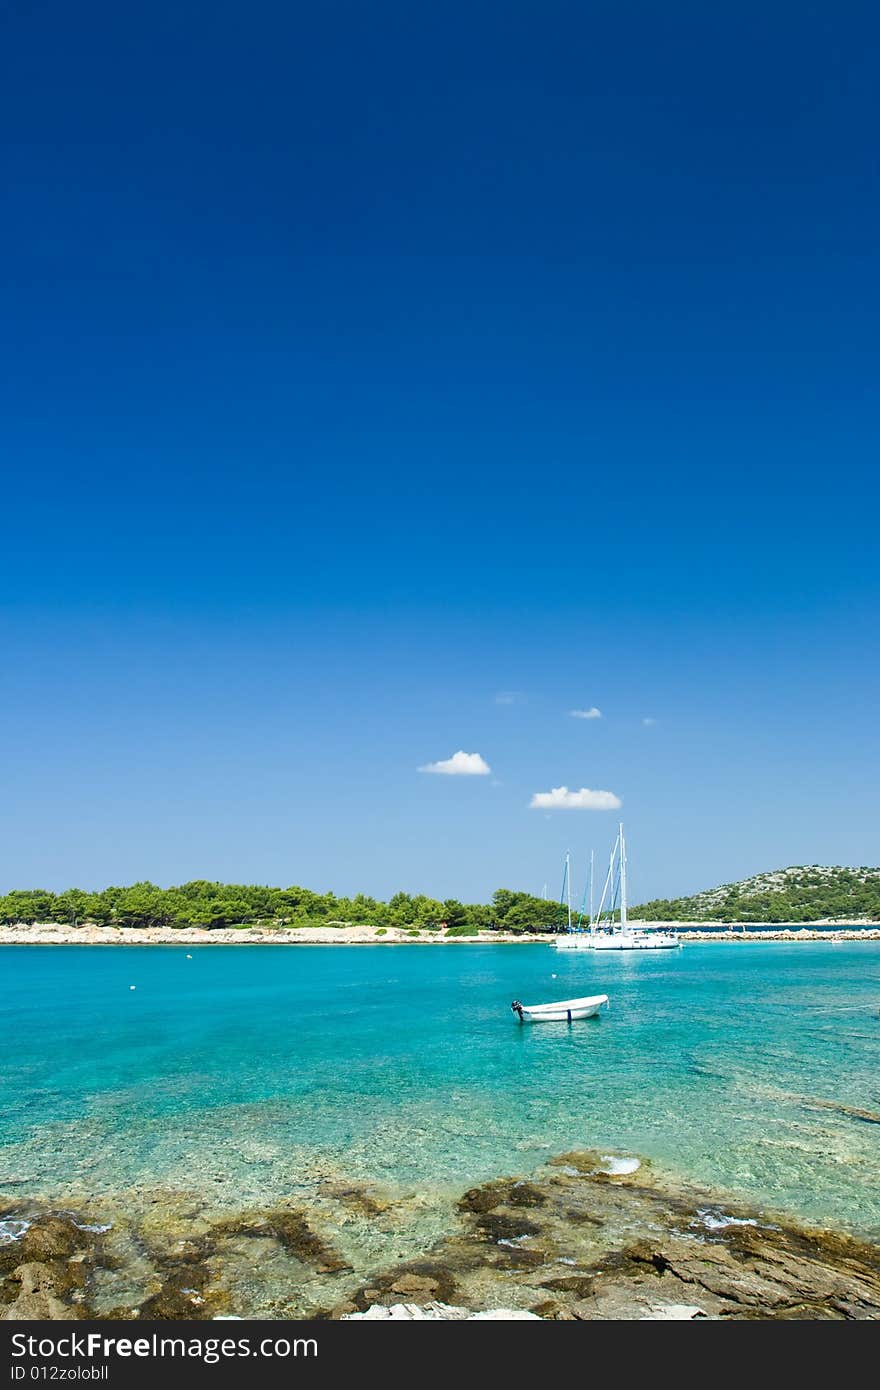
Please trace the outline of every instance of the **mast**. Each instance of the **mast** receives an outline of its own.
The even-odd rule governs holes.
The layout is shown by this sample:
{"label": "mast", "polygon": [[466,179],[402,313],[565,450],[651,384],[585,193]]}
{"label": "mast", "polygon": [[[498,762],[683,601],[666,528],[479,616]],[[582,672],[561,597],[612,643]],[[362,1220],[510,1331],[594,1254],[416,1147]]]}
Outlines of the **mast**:
{"label": "mast", "polygon": [[594,852],[591,848],[590,857],[589,897],[589,911],[590,929],[593,930],[594,925],[593,920],[594,898]]}
{"label": "mast", "polygon": [[570,867],[570,852],[567,851],[566,858],[566,876],[567,898],[568,931],[571,932],[572,927]]}
{"label": "mast", "polygon": [[621,931],[625,931],[627,924],[627,902],[626,879],[626,853],[623,824],[620,822],[619,831],[620,861],[620,890],[621,894],[620,911],[620,923]]}
{"label": "mast", "polygon": [[612,878],[615,858],[617,852],[619,841],[619,835],[614,844],[609,861],[608,869],[595,921],[596,926],[602,915],[609,886]]}

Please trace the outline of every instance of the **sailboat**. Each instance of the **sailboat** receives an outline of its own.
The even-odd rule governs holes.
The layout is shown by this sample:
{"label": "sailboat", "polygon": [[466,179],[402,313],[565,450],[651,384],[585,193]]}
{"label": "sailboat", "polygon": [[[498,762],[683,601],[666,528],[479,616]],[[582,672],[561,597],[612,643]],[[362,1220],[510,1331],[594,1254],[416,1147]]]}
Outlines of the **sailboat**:
{"label": "sailboat", "polygon": [[[635,927],[629,924],[627,914],[627,861],[624,831],[622,822],[610,857],[608,870],[598,911],[594,917],[592,913],[592,886],[589,931],[572,930],[570,912],[568,932],[555,941],[556,950],[641,950],[674,949],[681,946],[678,936],[671,932],[653,928]],[[613,889],[607,923],[601,921],[609,886]],[[614,922],[614,901],[619,886],[620,897],[619,923]],[[615,882],[615,866],[617,870],[617,882]]]}
{"label": "sailboat", "polygon": [[[590,945],[586,931],[580,924],[585,916],[587,892],[586,887],[577,925],[573,924],[571,897],[571,875],[570,852],[567,852],[564,860],[562,890],[560,898],[560,906],[567,914],[566,934],[557,938],[555,944],[558,949],[588,949]],[[590,860],[589,887],[589,921],[592,928],[593,916],[593,904],[594,854],[591,849]]]}
{"label": "sailboat", "polygon": [[[553,1022],[571,1022],[575,1020],[595,1017],[603,1007],[609,1007],[609,999],[606,993],[558,1001],[529,1005],[522,1004],[518,999],[513,1000],[510,1007],[522,1023]],[[570,853],[566,852],[564,864],[562,892],[560,902],[567,910],[568,931],[572,933],[571,882]]]}

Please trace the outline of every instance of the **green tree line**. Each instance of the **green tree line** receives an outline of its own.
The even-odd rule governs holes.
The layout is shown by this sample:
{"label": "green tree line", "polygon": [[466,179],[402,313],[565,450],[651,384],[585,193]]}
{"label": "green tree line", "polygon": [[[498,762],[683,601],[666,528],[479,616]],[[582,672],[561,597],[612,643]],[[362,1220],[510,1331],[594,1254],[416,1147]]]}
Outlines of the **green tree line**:
{"label": "green tree line", "polygon": [[267,928],[365,924],[376,926],[428,929],[441,927],[522,931],[560,927],[563,918],[559,904],[507,889],[498,889],[490,904],[465,904],[453,899],[442,900],[400,892],[384,902],[363,894],[348,898],[294,886],[286,888],[228,884],[198,880],[165,890],[149,882],[91,892],[73,888],[56,894],[47,890],[17,890],[0,897],[0,923],[48,923],[113,925],[124,928],[177,927],[219,928],[256,925]]}
{"label": "green tree line", "polygon": [[[468,904],[399,892],[385,902],[363,894],[348,897],[317,893],[305,888],[226,884],[200,880],[164,889],[149,882],[91,892],[73,888],[57,893],[39,889],[14,891],[0,897],[0,924],[58,922],[75,926],[89,924],[137,928],[162,927],[300,927],[363,924],[379,927],[476,929],[520,932],[537,929],[557,930],[566,920],[558,902],[507,889],[496,890],[490,904]],[[880,870],[833,869],[785,871],[782,886],[766,888],[751,880],[687,898],[652,900],[632,910],[631,917],[659,921],[802,922],[824,918],[865,918],[880,920]]]}

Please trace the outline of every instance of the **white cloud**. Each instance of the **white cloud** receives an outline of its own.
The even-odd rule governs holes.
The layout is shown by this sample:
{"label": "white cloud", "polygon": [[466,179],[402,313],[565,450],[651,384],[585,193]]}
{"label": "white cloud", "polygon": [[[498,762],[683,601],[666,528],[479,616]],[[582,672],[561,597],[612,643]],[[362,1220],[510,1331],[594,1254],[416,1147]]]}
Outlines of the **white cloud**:
{"label": "white cloud", "polygon": [[588,709],[574,709],[569,711],[570,717],[578,719],[590,720],[594,720],[602,718],[602,713],[597,707],[593,706]]}
{"label": "white cloud", "polygon": [[455,753],[450,758],[421,766],[417,770],[423,773],[470,776],[475,775],[488,775],[492,770],[479,753],[468,753],[460,750]]}
{"label": "white cloud", "polygon": [[577,791],[570,791],[565,785],[546,792],[539,792],[534,794],[530,803],[530,808],[543,809],[576,809],[605,810],[618,809],[622,804],[621,800],[612,792],[605,790],[594,790],[583,788]]}
{"label": "white cloud", "polygon": [[495,703],[501,705],[511,705],[524,702],[526,697],[522,692],[516,691],[505,691],[498,693],[495,697]]}
{"label": "white cloud", "polygon": [[654,726],[657,722],[655,718],[651,717],[646,717],[642,719],[643,726],[648,727]]}

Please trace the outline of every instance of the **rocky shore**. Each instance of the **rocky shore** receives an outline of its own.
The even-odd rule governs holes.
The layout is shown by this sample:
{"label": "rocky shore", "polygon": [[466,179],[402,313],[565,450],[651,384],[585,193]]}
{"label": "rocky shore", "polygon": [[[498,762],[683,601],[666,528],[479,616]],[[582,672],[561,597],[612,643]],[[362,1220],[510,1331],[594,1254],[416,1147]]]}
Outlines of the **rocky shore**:
{"label": "rocky shore", "polygon": [[[470,936],[454,936],[443,930],[379,928],[368,925],[305,928],[261,927],[204,929],[200,928],[126,928],[92,925],[72,926],[54,923],[0,925],[0,945],[200,945],[384,945],[407,944],[466,946],[470,944],[551,944],[555,939],[554,934],[537,932],[521,933],[482,931]],[[732,942],[749,943],[773,941],[790,942],[880,940],[880,927],[848,928],[819,924],[755,931],[736,925],[705,923],[637,923],[679,931],[684,942]]]}
{"label": "rocky shore", "polygon": [[394,1318],[534,1317],[545,1320],[670,1319],[880,1319],[880,1246],[850,1236],[814,1229],[723,1203],[709,1194],[669,1189],[636,1159],[588,1151],[560,1155],[534,1176],[499,1179],[467,1190],[450,1211],[446,1234],[415,1256],[365,1272],[354,1268],[348,1246],[347,1221],[395,1226],[395,1201],[356,1184],[333,1183],[323,1210],[284,1204],[270,1210],[212,1214],[193,1201],[157,1193],[135,1214],[41,1207],[21,1200],[0,1207],[0,1319],[207,1319],[215,1317]]}
{"label": "rocky shore", "polygon": [[684,943],[699,942],[721,942],[754,943],[776,941],[799,943],[822,941],[880,941],[880,924],[862,927],[836,926],[826,923],[817,923],[774,928],[763,927],[759,930],[741,925],[717,923],[670,923],[638,924],[654,926],[679,933]]}
{"label": "rocky shore", "polygon": [[267,944],[336,945],[383,944],[466,945],[474,942],[491,943],[530,943],[553,940],[549,935],[538,933],[482,932],[472,936],[451,936],[444,930],[435,931],[399,928],[377,928],[370,925],[308,927],[304,928],[256,927],[204,929],[200,928],[124,928],[109,926],[84,925],[76,927],[53,923],[0,925],[0,945],[258,945]]}

